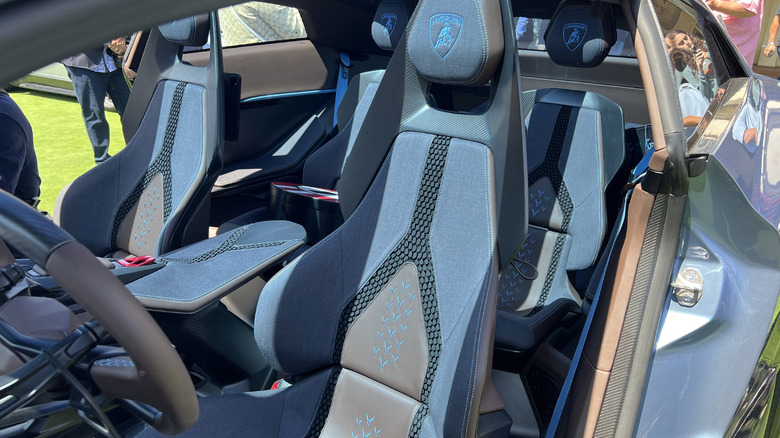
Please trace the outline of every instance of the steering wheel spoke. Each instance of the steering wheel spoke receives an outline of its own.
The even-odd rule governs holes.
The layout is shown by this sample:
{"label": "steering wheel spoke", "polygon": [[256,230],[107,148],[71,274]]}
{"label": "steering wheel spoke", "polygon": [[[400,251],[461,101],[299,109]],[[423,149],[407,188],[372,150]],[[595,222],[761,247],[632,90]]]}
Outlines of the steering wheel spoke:
{"label": "steering wheel spoke", "polygon": [[[0,418],[6,416],[15,409],[26,405],[42,394],[51,382],[64,373],[71,366],[86,356],[99,342],[101,329],[97,323],[90,323],[81,326],[64,339],[48,348],[41,350],[37,356],[13,373],[0,377]],[[8,326],[3,328],[8,331]]]}
{"label": "steering wheel spoke", "polygon": [[[43,353],[15,372],[0,378],[0,415],[27,404],[59,374],[65,377],[75,389],[81,384],[68,369],[96,346],[103,336],[101,332],[91,330],[104,330],[123,347],[134,366],[118,373],[109,371],[107,378],[94,380],[106,395],[117,398],[126,398],[147,403],[160,411],[161,415],[153,414],[145,415],[159,432],[170,434],[180,433],[192,426],[198,418],[198,403],[193,384],[181,359],[168,339],[146,310],[116,277],[111,273],[82,245],[74,241],[72,237],[25,204],[0,190],[0,237],[47,271],[51,276],[83,309],[100,323],[93,326],[84,325],[51,348],[40,348]],[[94,425],[103,433],[110,432],[106,418],[93,398],[84,397],[98,420]],[[0,250],[0,265],[5,266],[12,262],[1,245]],[[94,377],[93,369],[106,368],[92,365],[89,372]],[[0,326],[0,337],[4,329]]]}

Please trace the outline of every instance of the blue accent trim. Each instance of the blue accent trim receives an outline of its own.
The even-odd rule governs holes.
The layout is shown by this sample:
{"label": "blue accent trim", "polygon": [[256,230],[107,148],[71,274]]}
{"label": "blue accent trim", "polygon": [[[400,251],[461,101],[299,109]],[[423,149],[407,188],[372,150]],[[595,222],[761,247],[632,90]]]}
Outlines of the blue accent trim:
{"label": "blue accent trim", "polygon": [[633,190],[631,190],[624,197],[619,217],[612,234],[606,250],[607,258],[604,269],[601,274],[596,292],[574,355],[565,381],[559,396],[545,436],[545,438],[554,438],[556,430],[559,425],[563,411],[564,406],[568,398],[577,368],[583,354],[584,344],[588,334],[599,300],[607,270],[609,266],[615,242],[620,231],[624,225],[629,197]]}
{"label": "blue accent trim", "polygon": [[334,119],[333,126],[336,127],[338,123],[337,116],[337,111],[345,93],[346,92],[349,80],[349,70],[351,66],[349,55],[341,51],[340,56],[339,75],[337,79],[336,93],[334,111]]}
{"label": "blue accent trim", "polygon": [[282,98],[296,97],[323,94],[334,93],[337,91],[334,89],[325,89],[321,90],[312,90],[292,92],[272,94],[252,97],[241,100],[241,104],[275,99]]}
{"label": "blue accent trim", "polygon": [[646,153],[637,165],[632,171],[632,179],[636,178],[642,174],[648,169],[649,163],[651,159],[655,149],[651,149]]}

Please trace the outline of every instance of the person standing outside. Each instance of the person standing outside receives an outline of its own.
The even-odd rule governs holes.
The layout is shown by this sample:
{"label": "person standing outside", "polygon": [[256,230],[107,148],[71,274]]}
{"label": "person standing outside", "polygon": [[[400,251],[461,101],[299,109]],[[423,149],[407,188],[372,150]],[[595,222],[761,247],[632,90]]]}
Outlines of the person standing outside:
{"label": "person standing outside", "polygon": [[763,12],[763,0],[706,0],[707,4],[716,15],[723,19],[728,33],[731,38],[751,68],[754,60],[760,31]]}
{"label": "person standing outside", "polygon": [[778,8],[769,29],[768,42],[762,46],[763,48],[763,52],[766,57],[770,57],[777,52],[776,39],[777,33],[780,26],[780,6]]}
{"label": "person standing outside", "polygon": [[82,115],[89,139],[92,145],[95,163],[101,163],[110,157],[108,150],[110,139],[109,125],[105,116],[104,99],[107,93],[111,98],[121,118],[125,110],[130,91],[122,72],[120,58],[127,51],[126,37],[119,37],[104,45],[64,59],[60,61],[66,66],[82,111]]}
{"label": "person standing outside", "polygon": [[6,91],[0,88],[0,189],[6,191],[32,206],[37,206],[40,194],[40,187],[41,181],[38,170],[37,159],[34,148],[32,127],[18,105],[14,102]]}

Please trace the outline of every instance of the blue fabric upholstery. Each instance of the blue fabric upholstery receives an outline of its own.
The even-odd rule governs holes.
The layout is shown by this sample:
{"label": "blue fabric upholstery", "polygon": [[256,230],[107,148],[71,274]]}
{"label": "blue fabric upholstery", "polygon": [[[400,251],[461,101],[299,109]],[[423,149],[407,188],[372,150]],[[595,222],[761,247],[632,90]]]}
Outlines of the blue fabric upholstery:
{"label": "blue fabric upholstery", "polygon": [[610,4],[606,2],[585,0],[568,0],[560,4],[550,22],[545,35],[545,41],[547,52],[552,61],[560,65],[575,67],[594,67],[600,64],[608,54],[617,37],[614,16]]}
{"label": "blue fabric upholstery", "polygon": [[208,42],[209,26],[210,22],[207,14],[180,19],[158,26],[161,33],[169,42],[183,46],[203,46]]}

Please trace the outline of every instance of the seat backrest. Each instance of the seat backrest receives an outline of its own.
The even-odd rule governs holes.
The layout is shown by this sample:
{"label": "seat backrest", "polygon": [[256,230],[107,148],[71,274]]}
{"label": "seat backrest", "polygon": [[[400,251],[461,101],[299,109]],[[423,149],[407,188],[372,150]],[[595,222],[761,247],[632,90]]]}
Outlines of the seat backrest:
{"label": "seat backrest", "polygon": [[[315,419],[301,418],[298,430],[286,425],[285,434],[292,436],[351,436],[380,430],[388,436],[474,436],[481,394],[488,374],[495,310],[495,290],[502,224],[497,193],[513,193],[501,206],[513,210],[512,222],[525,236],[525,165],[517,53],[514,49],[511,6],[508,0],[421,0],[410,22],[410,27],[390,63],[348,159],[341,183],[343,190],[367,180],[369,184],[344,224],[269,281],[259,299],[254,332],[262,353],[276,369],[288,374],[306,374],[325,369],[331,375],[319,398],[318,414]],[[491,101],[483,114],[459,113],[430,107],[427,97],[431,84],[481,86],[489,81],[492,88]],[[372,175],[354,173],[349,167],[377,166]]]}
{"label": "seat backrest", "polygon": [[[377,70],[361,73],[350,80],[344,99],[339,107],[339,120],[347,120],[345,124],[339,123],[339,131],[333,138],[310,155],[304,164],[302,175],[302,181],[304,185],[335,190],[343,169],[345,162],[351,151],[368,109],[373,101],[385,70]],[[349,104],[354,101],[354,105]]]}
{"label": "seat backrest", "polygon": [[[529,314],[560,298],[567,298],[580,303],[580,298],[570,283],[567,272],[586,269],[596,262],[606,231],[606,214],[605,190],[625,161],[624,116],[619,105],[596,93],[561,89],[543,89],[523,92],[523,99],[527,129],[529,181],[529,232],[523,246],[514,256],[512,262],[502,271],[499,290],[499,309]],[[600,64],[614,42],[615,22],[607,6],[595,6],[589,2],[574,0],[565,3],[556,13],[549,25],[547,50],[553,62],[572,67],[591,67]],[[581,33],[572,37],[571,30],[578,27]],[[565,26],[576,21],[577,26]]]}
{"label": "seat backrest", "polygon": [[556,89],[544,89],[524,93],[524,100],[533,108],[529,111],[527,132],[529,179],[529,233],[522,248],[502,273],[499,290],[499,309],[530,312],[560,298],[569,298],[579,303],[580,299],[569,284],[567,272],[588,268],[596,262],[606,230],[606,207],[604,189],[621,166],[625,153],[622,109],[617,104],[595,93]]}
{"label": "seat backrest", "polygon": [[[223,135],[222,63],[216,22],[204,15],[174,21],[153,30],[150,35],[130,99],[148,104],[135,134],[120,153],[76,179],[60,196],[56,218],[60,225],[96,254],[103,255],[116,252],[138,255],[159,255],[208,235],[205,221],[200,230],[193,223],[207,199],[210,188],[222,167]],[[209,62],[204,68],[185,64],[181,60],[182,47],[186,45],[205,45],[210,31],[212,35]]]}
{"label": "seat backrest", "polygon": [[[376,94],[376,90],[384,75],[384,70],[375,70],[361,73],[351,79],[338,108],[338,132],[336,136],[313,153],[305,162],[302,177],[302,184],[311,186],[335,190],[346,160],[350,153],[369,108]],[[408,16],[405,4],[399,0],[383,0],[377,7],[371,29],[372,38],[379,48],[388,51],[394,51],[399,43],[408,23]]]}

